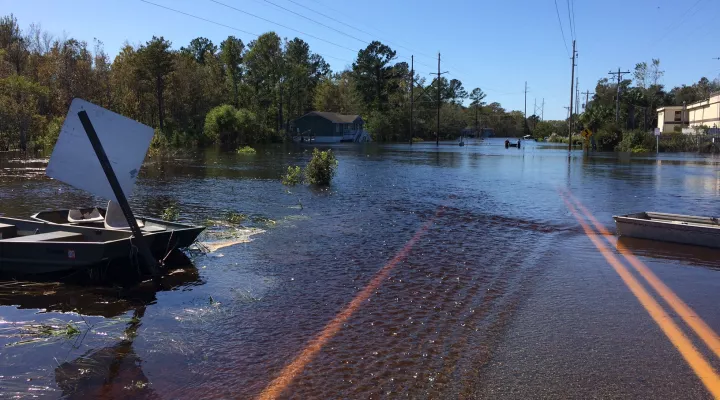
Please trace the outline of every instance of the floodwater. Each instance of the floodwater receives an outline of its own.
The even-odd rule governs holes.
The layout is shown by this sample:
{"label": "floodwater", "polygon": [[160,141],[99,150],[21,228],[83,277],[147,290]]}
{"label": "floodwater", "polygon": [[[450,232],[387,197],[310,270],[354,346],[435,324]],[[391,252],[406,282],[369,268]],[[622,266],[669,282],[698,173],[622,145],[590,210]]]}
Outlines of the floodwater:
{"label": "floodwater", "polygon": [[[278,178],[290,164],[306,164],[313,147],[266,147],[253,156],[209,151],[170,160],[150,159],[144,166],[131,202],[137,214],[158,215],[170,204],[178,204],[182,220],[212,225],[206,241],[243,236],[241,243],[192,257],[194,266],[175,271],[157,288],[80,287],[56,283],[0,282],[0,398],[249,398],[429,398],[713,398],[712,374],[720,370],[720,356],[659,293],[628,262],[615,245],[601,237],[602,253],[577,220],[582,205],[605,227],[614,233],[613,215],[649,210],[700,215],[720,215],[720,158],[686,154],[634,157],[608,153],[588,156],[556,146],[524,142],[521,149],[505,149],[501,138],[456,144],[333,145],[340,161],[338,174],[330,188],[284,187]],[[720,251],[621,238],[620,246],[636,256],[714,335],[720,330]],[[45,160],[3,159],[0,154],[0,214],[25,217],[41,209],[103,204],[100,200],[43,177]],[[655,319],[613,265],[615,256],[666,313]],[[691,349],[710,366],[702,378],[686,356]],[[249,216],[240,226],[220,222],[230,211]],[[667,324],[675,325],[690,344],[669,340]]]}

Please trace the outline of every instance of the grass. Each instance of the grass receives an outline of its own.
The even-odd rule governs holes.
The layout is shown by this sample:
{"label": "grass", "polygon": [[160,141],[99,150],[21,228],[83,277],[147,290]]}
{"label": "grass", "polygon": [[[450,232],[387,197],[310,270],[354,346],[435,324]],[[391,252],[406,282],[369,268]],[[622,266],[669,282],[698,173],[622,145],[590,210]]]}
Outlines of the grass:
{"label": "grass", "polygon": [[255,149],[249,146],[243,146],[245,147],[238,148],[237,151],[238,154],[249,155],[253,155],[257,153]]}
{"label": "grass", "polygon": [[424,142],[424,139],[423,139],[419,137],[413,137],[412,140],[413,143]]}

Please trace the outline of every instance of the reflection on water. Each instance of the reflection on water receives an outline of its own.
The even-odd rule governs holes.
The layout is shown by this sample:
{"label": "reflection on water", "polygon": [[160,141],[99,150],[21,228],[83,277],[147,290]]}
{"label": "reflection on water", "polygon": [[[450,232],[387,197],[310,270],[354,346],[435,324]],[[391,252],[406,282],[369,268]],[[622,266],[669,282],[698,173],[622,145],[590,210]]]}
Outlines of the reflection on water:
{"label": "reflection on water", "polygon": [[628,249],[636,255],[650,258],[670,260],[689,265],[716,269],[720,270],[720,250],[716,249],[672,243],[626,237],[623,236],[618,239],[618,244]]}
{"label": "reflection on water", "polygon": [[[398,394],[412,398],[474,398],[489,383],[483,380],[512,327],[515,351],[522,352],[524,343],[544,343],[534,335],[540,328],[563,330],[543,326],[544,320],[517,326],[516,316],[530,297],[555,284],[546,280],[565,265],[580,265],[563,289],[576,295],[555,299],[555,289],[536,303],[552,305],[545,312],[555,315],[569,308],[581,315],[597,315],[598,299],[615,283],[605,261],[588,242],[558,195],[558,188],[570,190],[605,226],[613,227],[612,215],[650,210],[685,214],[718,215],[718,158],[686,154],[634,157],[603,152],[587,156],[550,144],[524,143],[521,149],[504,149],[504,139],[469,140],[463,148],[451,143],[334,145],[341,166],[331,188],[283,187],[279,178],[290,165],[306,165],[313,146],[274,145],[260,148],[254,157],[208,149],[175,159],[151,158],[143,167],[131,203],[138,214],[157,216],[170,204],[177,204],[182,221],[211,225],[210,233],[221,232],[214,252],[193,258],[195,268],[169,275],[159,289],[148,284],[129,291],[53,283],[1,282],[0,292],[0,391],[22,398],[40,394],[48,397],[251,398],[260,393],[395,255],[402,254],[391,273],[306,366],[283,394],[302,398],[380,398]],[[0,155],[0,213],[26,217],[39,210],[102,205],[103,201],[38,174],[45,164],[43,159],[24,160]],[[623,245],[663,269],[663,279],[682,269],[684,280],[666,282],[682,296],[698,288],[690,283],[696,274],[715,273],[718,264],[710,251],[620,239]],[[593,376],[639,370],[620,348],[599,365],[585,358]],[[62,335],[40,337],[44,340],[18,346],[18,327],[77,325],[82,336],[69,329]],[[633,307],[617,307],[628,314],[609,316],[611,326],[628,326],[627,321],[645,321]],[[701,298],[691,303],[711,326],[720,326],[720,317],[703,309],[715,304]],[[401,251],[421,226],[434,216],[441,206],[443,210],[412,249]],[[221,222],[228,213],[243,214],[265,222],[243,221],[226,229]],[[557,378],[557,370],[546,369],[516,380]],[[639,349],[651,360],[658,343]],[[541,367],[553,359],[528,362]],[[510,367],[499,375],[516,377]]]}

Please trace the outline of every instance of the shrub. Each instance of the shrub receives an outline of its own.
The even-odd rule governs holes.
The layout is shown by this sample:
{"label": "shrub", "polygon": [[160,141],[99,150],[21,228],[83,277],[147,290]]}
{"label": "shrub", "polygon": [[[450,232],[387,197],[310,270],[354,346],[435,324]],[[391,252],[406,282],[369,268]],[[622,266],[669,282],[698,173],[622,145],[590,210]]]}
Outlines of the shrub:
{"label": "shrub", "polygon": [[212,143],[218,143],[226,145],[241,142],[254,141],[257,130],[257,120],[255,114],[245,109],[237,109],[230,105],[222,105],[211,109],[205,117],[204,134],[206,140]]}
{"label": "shrub", "polygon": [[603,151],[613,151],[616,147],[620,141],[621,135],[617,131],[611,130],[601,129],[596,132],[594,136],[596,145],[598,150]]}
{"label": "shrub", "polygon": [[287,173],[282,176],[282,181],[283,185],[292,186],[299,184],[302,180],[302,174],[300,166],[288,166]]}
{"label": "shrub", "polygon": [[616,148],[617,150],[625,152],[641,152],[637,149],[651,149],[655,148],[655,137],[650,133],[639,130],[623,131],[622,138]]}
{"label": "shrub", "polygon": [[178,220],[179,216],[179,210],[178,208],[174,203],[163,210],[162,217],[163,220],[173,222]]}
{"label": "shrub", "polygon": [[305,169],[305,175],[309,183],[319,185],[329,185],[336,172],[338,162],[331,150],[321,151],[315,147],[311,160]]}
{"label": "shrub", "polygon": [[243,146],[245,147],[238,148],[237,151],[238,154],[251,155],[252,155],[256,154],[256,150],[253,148],[249,146]]}

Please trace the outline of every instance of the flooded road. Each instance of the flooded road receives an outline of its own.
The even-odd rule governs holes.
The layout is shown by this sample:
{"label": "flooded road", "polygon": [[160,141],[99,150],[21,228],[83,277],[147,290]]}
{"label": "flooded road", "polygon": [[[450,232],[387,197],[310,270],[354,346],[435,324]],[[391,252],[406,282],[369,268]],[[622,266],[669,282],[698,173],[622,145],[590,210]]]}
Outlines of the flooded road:
{"label": "flooded road", "polygon": [[[245,235],[253,228],[249,241],[193,257],[193,265],[165,278],[161,288],[85,288],[49,283],[0,282],[0,397],[17,398],[350,398],[714,398],[720,361],[713,339],[720,330],[720,251],[603,236],[600,227],[614,232],[613,215],[649,210],[700,215],[720,215],[720,158],[677,154],[634,158],[610,153],[588,157],[553,146],[525,142],[521,149],[505,149],[500,138],[458,147],[456,143],[401,145],[334,146],[341,166],[331,188],[283,187],[278,178],[290,164],[306,164],[312,147],[266,147],[253,156],[206,151],[189,157],[146,162],[131,203],[138,214],[159,215],[169,204],[178,204],[181,220],[211,225],[208,241]],[[0,160],[0,214],[25,217],[41,209],[103,204],[100,200],[44,177],[44,160]],[[233,214],[247,216],[237,227],[218,222]],[[670,292],[659,291],[651,285],[652,275]]]}

